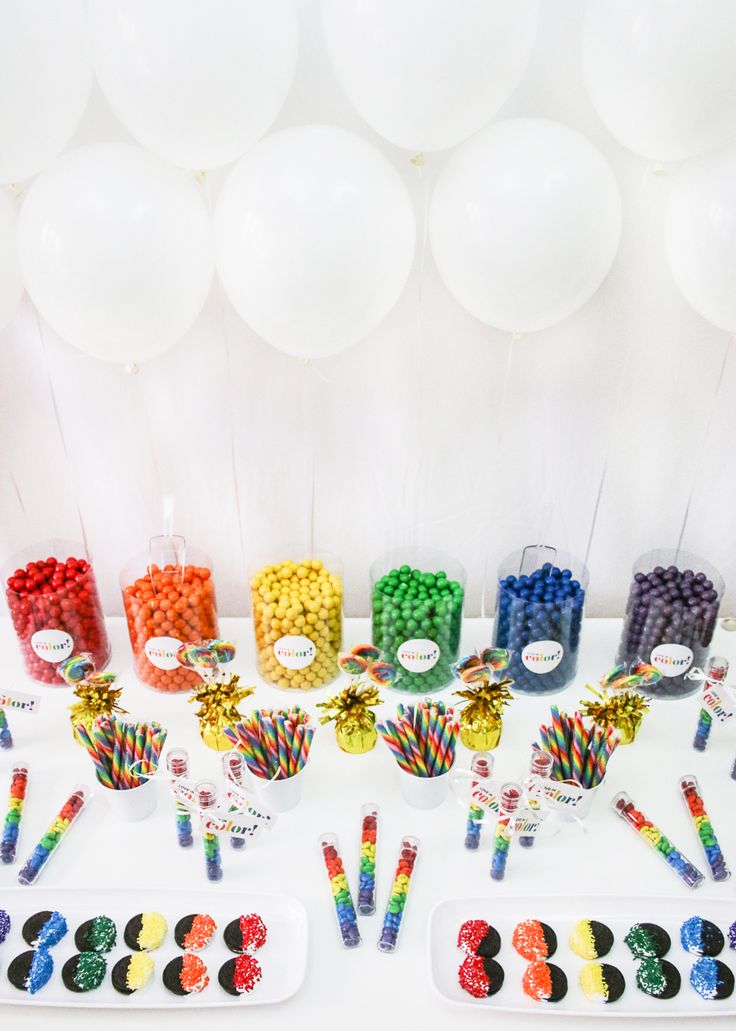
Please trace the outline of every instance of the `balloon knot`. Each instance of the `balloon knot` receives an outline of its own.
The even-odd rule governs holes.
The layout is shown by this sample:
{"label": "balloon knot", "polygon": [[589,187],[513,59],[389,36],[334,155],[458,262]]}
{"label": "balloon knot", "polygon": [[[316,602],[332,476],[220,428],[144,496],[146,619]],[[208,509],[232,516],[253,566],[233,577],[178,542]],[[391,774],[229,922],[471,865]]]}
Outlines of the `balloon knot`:
{"label": "balloon knot", "polygon": [[296,359],[304,366],[307,366],[310,362],[310,358],[308,357],[304,357]]}
{"label": "balloon knot", "polygon": [[525,336],[524,332],[520,331],[514,331],[512,335],[513,342],[520,341]]}
{"label": "balloon knot", "polygon": [[652,169],[652,174],[658,176],[662,176],[667,175],[667,169],[665,165],[661,162],[656,162]]}
{"label": "balloon knot", "polygon": [[24,188],[22,184],[12,183],[8,186],[13,197],[16,198],[20,197],[24,193]]}
{"label": "balloon knot", "polygon": [[423,152],[418,152],[410,158],[410,162],[416,167],[423,167],[426,163],[425,158]]}
{"label": "balloon knot", "polygon": [[195,179],[199,185],[203,184],[206,180],[207,176],[207,172],[204,168],[195,172]]}
{"label": "balloon knot", "polygon": [[132,375],[136,375],[140,373],[140,366],[135,362],[130,362],[125,365],[124,369],[127,374]]}

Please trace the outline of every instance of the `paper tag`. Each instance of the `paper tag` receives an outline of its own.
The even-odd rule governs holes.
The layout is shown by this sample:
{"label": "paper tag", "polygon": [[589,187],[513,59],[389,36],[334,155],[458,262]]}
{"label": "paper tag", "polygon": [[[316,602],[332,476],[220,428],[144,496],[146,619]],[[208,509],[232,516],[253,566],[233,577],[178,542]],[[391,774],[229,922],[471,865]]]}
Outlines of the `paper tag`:
{"label": "paper tag", "polygon": [[693,661],[693,653],[691,649],[684,645],[668,643],[659,645],[652,650],[650,657],[651,664],[665,677],[675,677],[687,673]]}
{"label": "paper tag", "polygon": [[4,691],[0,691],[0,708],[6,708],[29,713],[35,714],[39,711],[41,698],[37,696],[17,691],[12,692]]}
{"label": "paper tag", "polygon": [[71,655],[74,647],[73,639],[67,632],[56,629],[44,629],[34,633],[31,638],[31,646],[35,654],[41,659],[49,663],[56,664],[62,661]]}
{"label": "paper tag", "polygon": [[526,669],[534,673],[541,674],[549,673],[558,667],[563,657],[564,651],[561,643],[549,640],[531,642],[526,645],[521,654],[522,662]]}
{"label": "paper tag", "polygon": [[702,698],[703,705],[717,721],[724,723],[733,717],[736,713],[733,702],[725,696],[721,690],[713,684],[707,684],[704,688]]}
{"label": "paper tag", "polygon": [[491,782],[486,781],[476,783],[471,787],[470,794],[470,804],[491,812],[498,812],[498,793],[499,787]]}
{"label": "paper tag", "polygon": [[307,667],[313,662],[316,655],[316,647],[313,641],[304,636],[287,635],[278,639],[274,645],[274,655],[279,663],[284,667],[291,670],[300,670]]}
{"label": "paper tag", "polygon": [[573,811],[581,805],[586,790],[577,784],[547,780],[541,782],[541,792],[546,806],[551,809],[568,812]]}
{"label": "paper tag", "polygon": [[216,834],[226,834],[236,837],[248,837],[253,838],[263,829],[275,821],[275,815],[257,803],[251,803],[243,789],[231,782],[226,783],[223,799],[214,806],[204,809],[198,805],[196,783],[182,778],[176,778],[171,781],[170,790],[174,799],[187,808],[200,823],[204,832]]}
{"label": "paper tag", "polygon": [[180,667],[177,657],[177,653],[183,642],[172,637],[155,637],[147,640],[144,647],[145,653],[148,659],[156,668],[170,671]]}
{"label": "paper tag", "polygon": [[514,833],[527,837],[534,837],[538,834],[547,815],[544,811],[537,809],[524,808],[518,811],[515,815]]}
{"label": "paper tag", "polygon": [[410,639],[401,644],[397,650],[397,659],[403,668],[412,673],[423,673],[432,669],[440,658],[440,649],[436,642],[428,639]]}

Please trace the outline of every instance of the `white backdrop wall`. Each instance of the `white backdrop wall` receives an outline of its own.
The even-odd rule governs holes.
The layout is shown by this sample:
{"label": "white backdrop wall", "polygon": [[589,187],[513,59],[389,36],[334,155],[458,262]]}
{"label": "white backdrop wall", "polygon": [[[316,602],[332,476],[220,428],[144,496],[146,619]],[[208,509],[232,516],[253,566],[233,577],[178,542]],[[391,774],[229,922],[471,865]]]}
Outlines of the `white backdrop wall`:
{"label": "white backdrop wall", "polygon": [[[328,64],[316,0],[300,0],[300,63],[293,89],[275,128],[323,122],[349,128],[375,143],[398,169],[413,197],[419,230],[416,264],[407,289],[388,319],[369,337],[341,355],[305,365],[276,351],[245,327],[215,286],[200,320],[181,343],[134,374],[85,356],[40,324],[28,300],[0,338],[3,372],[0,383],[2,558],[38,539],[87,535],[108,614],[120,613],[118,569],[161,528],[162,495],[175,495],[177,531],[213,555],[221,612],[239,615],[247,610],[246,568],[264,555],[278,560],[294,545],[329,549],[345,560],[347,613],[368,612],[368,565],[386,547],[415,543],[442,548],[458,557],[468,569],[468,613],[481,611],[484,586],[508,552],[541,538],[590,561],[589,613],[615,616],[624,604],[631,563],[642,551],[678,542],[710,559],[732,586],[736,581],[732,515],[736,498],[736,458],[733,453],[736,362],[728,335],[702,320],[682,299],[664,262],[662,210],[677,168],[661,171],[621,147],[601,124],[586,95],[579,63],[581,0],[545,2],[533,57],[521,83],[497,117],[546,116],[576,128],[604,152],[616,175],[624,204],[623,240],[611,273],[594,298],[574,316],[552,329],[515,340],[478,322],[450,298],[423,243],[424,207],[446,157],[437,153],[418,169],[402,151],[379,138],[350,107]],[[73,144],[130,139],[97,90]],[[201,185],[211,206],[225,173],[215,173]],[[733,585],[725,609],[733,609]]]}

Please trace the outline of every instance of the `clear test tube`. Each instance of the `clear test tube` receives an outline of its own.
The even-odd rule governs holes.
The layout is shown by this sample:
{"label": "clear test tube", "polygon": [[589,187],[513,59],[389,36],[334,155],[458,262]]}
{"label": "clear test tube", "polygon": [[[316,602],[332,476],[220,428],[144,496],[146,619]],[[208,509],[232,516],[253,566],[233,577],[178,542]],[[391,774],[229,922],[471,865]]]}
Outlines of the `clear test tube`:
{"label": "clear test tube", "polygon": [[377,837],[379,811],[377,805],[373,803],[365,803],[361,809],[361,843],[357,908],[359,913],[365,916],[374,914],[376,910],[376,871]]}
{"label": "clear test tube", "polygon": [[640,811],[635,808],[633,801],[626,792],[619,792],[611,801],[612,808],[631,828],[637,832],[641,840],[659,856],[688,887],[696,888],[704,881],[704,876],[692,862],[686,858],[658,828]]}
{"label": "clear test tube", "polygon": [[[554,760],[551,754],[541,749],[537,749],[532,752],[529,770],[529,778],[535,781],[550,779]],[[534,846],[535,842],[535,836],[531,835],[520,835],[518,840],[521,847],[530,848]],[[539,803],[536,798],[530,797],[528,803],[530,809],[539,809]]]}
{"label": "clear test tube", "polygon": [[357,917],[339,849],[337,836],[330,831],[321,835],[318,840],[320,850],[328,875],[341,939],[345,948],[354,948],[362,944],[357,922]]}
{"label": "clear test tube", "polygon": [[35,883],[53,855],[57,852],[60,844],[68,835],[71,828],[83,811],[92,793],[86,785],[76,785],[68,796],[46,832],[27,859],[18,875],[18,882],[23,885],[31,885]]}
{"label": "clear test tube", "polygon": [[[203,826],[202,833],[206,875],[208,880],[214,882],[221,881],[223,874],[221,856],[221,851],[219,835],[214,833],[205,831]],[[196,787],[196,792],[198,803],[201,809],[205,810],[214,807],[217,801],[217,789],[215,783],[208,781],[200,781]]]}
{"label": "clear test tube", "polygon": [[0,862],[5,865],[10,865],[15,861],[19,842],[24,808],[27,799],[28,767],[25,763],[17,763],[11,771],[9,788],[8,807],[0,831]]}
{"label": "clear test tube", "polygon": [[420,843],[418,838],[406,835],[402,840],[392,886],[377,947],[382,952],[393,953],[397,946],[400,932],[404,919],[409,890],[417,858]]}
{"label": "clear test tube", "polygon": [[[185,848],[192,847],[193,841],[191,815],[190,810],[181,802],[175,801],[177,842],[180,847]],[[171,749],[167,754],[166,761],[168,774],[172,779],[185,778],[189,776],[189,759],[187,751],[182,748]]]}
{"label": "clear test tube", "polygon": [[[464,847],[469,850],[479,850],[482,826],[484,815],[483,809],[470,803],[466,824],[466,831],[464,843]],[[474,755],[471,764],[471,771],[474,777],[471,783],[473,787],[480,781],[490,779],[493,771],[494,759],[490,753],[480,752]]]}
{"label": "clear test tube", "polygon": [[[225,753],[222,757],[223,772],[226,779],[239,786],[242,786],[243,782],[244,759],[242,753],[236,750]],[[241,850],[245,848],[247,843],[245,838],[237,836],[230,836],[230,847],[236,850]],[[230,811],[234,811],[237,808],[233,806]]]}
{"label": "clear test tube", "polygon": [[522,791],[520,786],[512,781],[503,785],[499,798],[499,809],[495,832],[490,874],[492,879],[499,881],[504,880],[508,856],[513,835],[514,819],[514,813],[521,803]]}
{"label": "clear test tube", "polygon": [[729,879],[731,875],[705,806],[698,782],[694,775],[683,775],[680,779],[680,788],[686,808],[694,824],[713,881],[724,881]]}
{"label": "clear test tube", "polygon": [[[706,750],[712,728],[713,716],[706,706],[702,705],[699,711],[698,722],[693,742],[694,749],[701,752]],[[725,658],[717,656],[711,656],[708,661],[705,671],[705,681],[703,685],[703,693],[707,692],[711,684],[724,682],[729,671],[729,663]]]}

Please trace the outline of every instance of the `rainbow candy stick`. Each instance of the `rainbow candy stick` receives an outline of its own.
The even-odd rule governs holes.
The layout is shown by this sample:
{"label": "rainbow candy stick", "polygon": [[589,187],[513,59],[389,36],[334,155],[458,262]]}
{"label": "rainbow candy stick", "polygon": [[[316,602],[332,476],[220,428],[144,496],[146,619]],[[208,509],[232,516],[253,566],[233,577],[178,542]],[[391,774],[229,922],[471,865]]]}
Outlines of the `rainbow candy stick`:
{"label": "rainbow candy stick", "polygon": [[0,749],[6,750],[13,747],[13,740],[5,712],[1,707],[0,710]]}
{"label": "rainbow candy stick", "polygon": [[387,720],[377,725],[377,729],[402,770],[419,777],[436,777],[448,772],[454,764],[459,727],[453,709],[446,707],[444,703],[426,700],[415,707],[398,704],[396,720]]}
{"label": "rainbow candy stick", "polygon": [[521,801],[522,795],[521,786],[513,782],[503,784],[499,799],[499,809],[494,841],[490,873],[492,879],[499,881],[504,880],[508,856],[513,835],[513,816]]}
{"label": "rainbow candy stick", "polygon": [[361,845],[359,880],[357,908],[359,913],[365,916],[375,914],[376,906],[376,866],[377,834],[379,810],[376,804],[367,803],[362,806]]}
{"label": "rainbow candy stick", "polygon": [[377,946],[380,951],[390,953],[395,951],[406,908],[409,889],[419,849],[420,840],[412,836],[406,836],[402,840],[390,895],[379,940]]}
{"label": "rainbow candy stick", "polygon": [[233,746],[241,752],[249,770],[260,779],[281,780],[295,775],[302,770],[308,759],[314,732],[309,715],[298,707],[288,710],[256,710],[233,727],[225,728],[224,733]]}
{"label": "rainbow candy stick", "polygon": [[[203,831],[202,835],[205,860],[205,868],[207,879],[212,882],[220,881],[223,875],[219,834]],[[217,789],[213,782],[203,781],[197,784],[196,791],[197,798],[200,808],[205,810],[213,807],[217,800]]]}
{"label": "rainbow candy stick", "polygon": [[80,785],[75,788],[62,806],[59,812],[18,873],[18,882],[23,885],[33,885],[51,857],[57,850],[60,843],[86,806],[90,793],[86,786]]}
{"label": "rainbow candy stick", "polygon": [[28,778],[28,768],[24,765],[16,765],[11,774],[8,809],[4,821],[0,838],[0,862],[6,865],[12,864],[15,860],[16,856],[25,799],[26,799]]}
{"label": "rainbow candy stick", "polygon": [[[468,811],[464,845],[466,849],[475,851],[479,849],[483,816],[483,810],[471,802]],[[474,754],[471,764],[471,772],[475,775],[471,783],[471,788],[475,786],[479,781],[489,779],[492,775],[494,758],[490,753],[482,752]]]}
{"label": "rainbow candy stick", "polygon": [[731,873],[727,865],[705,806],[698,782],[694,775],[686,775],[681,777],[679,786],[688,811],[696,829],[713,881],[724,881],[730,878]]}
{"label": "rainbow candy stick", "polygon": [[643,813],[635,809],[633,801],[627,793],[621,791],[612,800],[611,805],[614,811],[631,827],[637,832],[641,840],[657,853],[688,887],[696,888],[704,881],[704,876],[673,844]]}
{"label": "rainbow candy stick", "polygon": [[568,742],[563,726],[561,715],[557,706],[551,706],[552,724],[553,733],[557,743],[563,779],[572,779],[572,769],[569,757]]}
{"label": "rainbow candy stick", "polygon": [[572,747],[571,764],[572,778],[580,784],[582,784],[583,772],[583,745],[584,737],[583,718],[581,712],[575,711],[573,718]]}
{"label": "rainbow candy stick", "polygon": [[319,837],[319,845],[329,878],[342,943],[347,948],[354,948],[362,944],[357,922],[357,918],[349,886],[340,854],[337,836],[333,833],[325,833]]}
{"label": "rainbow candy stick", "polygon": [[[193,842],[191,815],[190,811],[183,803],[175,801],[177,843],[180,847],[185,848],[192,846]],[[167,770],[171,779],[185,778],[189,776],[189,758],[186,749],[177,748],[169,750],[166,760]]]}

